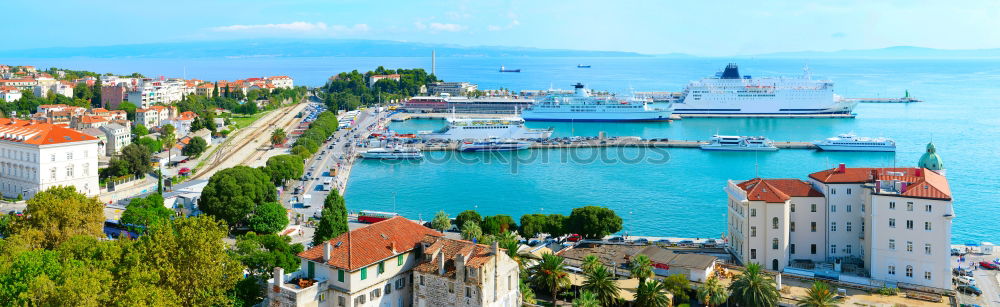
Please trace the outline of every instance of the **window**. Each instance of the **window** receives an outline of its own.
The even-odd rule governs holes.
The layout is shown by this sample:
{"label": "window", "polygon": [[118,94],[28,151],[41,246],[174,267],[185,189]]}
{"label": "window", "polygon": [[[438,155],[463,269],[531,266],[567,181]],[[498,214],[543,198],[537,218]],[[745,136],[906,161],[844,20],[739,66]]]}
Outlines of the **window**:
{"label": "window", "polygon": [[831,222],[830,226],[830,230],[831,232],[835,232],[837,227],[836,226],[836,222]]}
{"label": "window", "polygon": [[56,156],[55,154],[51,154],[50,156],[51,158],[51,162],[55,162],[56,160]]}
{"label": "window", "polygon": [[846,208],[846,212],[852,212],[852,205],[847,205]]}
{"label": "window", "polygon": [[834,244],[830,245],[830,254],[836,254],[836,246],[837,245]]}
{"label": "window", "polygon": [[755,226],[751,226],[750,231],[751,238],[752,237],[756,237],[757,229]]}
{"label": "window", "polygon": [[367,277],[367,268],[362,268],[361,271],[361,280],[365,280]]}
{"label": "window", "polygon": [[790,232],[794,232],[795,230],[795,222],[790,222]]}
{"label": "window", "polygon": [[83,174],[84,176],[88,176],[89,174],[89,163],[84,163],[83,166]]}
{"label": "window", "polygon": [[817,212],[817,205],[815,204],[811,204],[811,212]]}
{"label": "window", "polygon": [[756,259],[756,249],[752,249],[750,250],[751,258],[752,259]]}
{"label": "window", "polygon": [[913,269],[911,265],[907,265],[906,268],[906,277],[913,277]]}
{"label": "window", "polygon": [[931,223],[932,222],[926,222],[924,223],[925,225],[925,230],[929,231],[932,230]]}
{"label": "window", "polygon": [[889,202],[889,209],[893,209],[894,211],[895,207],[895,202]]}
{"label": "window", "polygon": [[906,229],[908,229],[912,230],[913,228],[913,221],[911,220],[907,220],[906,223]]}
{"label": "window", "polygon": [[790,204],[790,212],[795,212],[795,204]]}
{"label": "window", "polygon": [[66,167],[66,174],[67,178],[71,178],[74,176],[73,167],[72,165]]}
{"label": "window", "polygon": [[449,285],[448,289],[449,293],[454,293],[454,283],[449,282],[449,284],[447,285]]}
{"label": "window", "polygon": [[754,208],[750,209],[751,217],[756,217],[756,209],[752,209]]}
{"label": "window", "polygon": [[893,218],[889,218],[888,224],[890,228],[895,228],[896,226],[895,219]]}
{"label": "window", "polygon": [[861,205],[861,212],[865,212],[866,206],[863,202]]}
{"label": "window", "polygon": [[925,244],[924,248],[925,250],[925,254],[927,255],[931,255],[932,251],[932,249],[931,244]]}
{"label": "window", "polygon": [[860,231],[863,232],[865,231],[865,222],[863,219],[861,222],[861,227]]}
{"label": "window", "polygon": [[889,239],[889,246],[888,246],[890,250],[895,250],[895,240],[893,239]]}
{"label": "window", "polygon": [[851,188],[847,188],[846,190],[846,194],[850,195],[851,193],[852,195],[852,190]]}
{"label": "window", "polygon": [[67,160],[73,160],[73,156],[72,152],[67,152]]}
{"label": "window", "polygon": [[392,291],[392,284],[388,283],[387,283],[384,288],[384,291],[385,295],[390,295]]}
{"label": "window", "polygon": [[772,218],[772,229],[778,229],[779,219],[777,217],[773,217],[775,218]]}
{"label": "window", "polygon": [[406,278],[404,277],[405,278],[400,278],[395,281],[395,285],[396,289],[401,289],[404,287],[405,287],[406,282]]}
{"label": "window", "polygon": [[906,248],[907,252],[912,252],[913,250],[913,242],[911,241],[907,241],[906,244]]}
{"label": "window", "polygon": [[836,194],[836,190],[833,188],[831,188],[831,194],[835,195]]}
{"label": "window", "polygon": [[790,244],[790,252],[791,254],[795,254],[795,244]]}
{"label": "window", "polygon": [[345,307],[346,305],[346,298],[342,296],[338,296],[338,304],[337,306]]}
{"label": "window", "polygon": [[931,272],[927,271],[925,271],[924,276],[925,280],[931,280]]}
{"label": "window", "polygon": [[817,245],[815,244],[811,244],[811,254],[814,254],[814,256],[817,252]]}
{"label": "window", "polygon": [[366,303],[366,296],[364,295],[359,295],[355,300],[355,305],[360,305]]}
{"label": "window", "polygon": [[891,275],[895,275],[895,266],[891,265],[889,265],[888,268],[888,274]]}
{"label": "window", "polygon": [[404,262],[403,254],[401,254],[397,256],[397,264],[398,266],[402,266]]}
{"label": "window", "polygon": [[852,245],[849,244],[845,246],[845,253],[850,254],[852,253]]}
{"label": "window", "polygon": [[420,276],[419,283],[422,287],[424,284],[424,276]]}
{"label": "window", "polygon": [[779,245],[779,240],[777,238],[773,238],[772,241],[772,249],[777,250]]}
{"label": "window", "polygon": [[907,202],[907,211],[913,211],[913,203],[911,202]]}
{"label": "window", "polygon": [[815,222],[811,222],[811,232],[816,232],[817,230],[817,223]]}
{"label": "window", "polygon": [[338,270],[338,273],[337,278],[338,282],[344,282],[345,278],[345,271],[343,270]]}
{"label": "window", "polygon": [[375,300],[377,298],[381,296],[381,289],[377,288],[370,292],[369,296],[371,300]]}
{"label": "window", "polygon": [[852,231],[852,222],[846,222],[846,225],[845,230],[849,232]]}
{"label": "window", "polygon": [[471,298],[471,287],[468,287],[468,286],[464,289],[466,290],[465,293],[465,297],[467,298]]}
{"label": "window", "polygon": [[383,274],[385,270],[384,267],[385,267],[384,262],[379,262],[377,266],[377,273],[379,274]]}
{"label": "window", "polygon": [[830,208],[830,212],[836,212],[836,205],[831,205]]}
{"label": "window", "polygon": [[[932,212],[932,206],[929,204],[925,204],[925,212]],[[928,273],[929,275],[929,272]]]}

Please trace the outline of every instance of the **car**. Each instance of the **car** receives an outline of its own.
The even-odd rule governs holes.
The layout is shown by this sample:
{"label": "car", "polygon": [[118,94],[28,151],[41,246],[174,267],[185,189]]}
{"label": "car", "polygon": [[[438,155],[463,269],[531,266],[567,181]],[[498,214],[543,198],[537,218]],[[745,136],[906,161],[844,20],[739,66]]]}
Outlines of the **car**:
{"label": "car", "polygon": [[974,295],[979,296],[983,293],[980,289],[975,286],[971,285],[960,285],[955,289],[959,292]]}
{"label": "car", "polygon": [[975,283],[975,278],[974,278],[970,276],[961,276],[954,278],[955,284],[974,285]]}
{"label": "car", "polygon": [[654,242],[657,242],[655,243],[666,244],[671,244],[671,241],[668,239],[661,239]]}
{"label": "car", "polygon": [[974,272],[960,268],[954,268],[952,272],[953,272],[953,275],[960,276],[972,276]]}
{"label": "car", "polygon": [[954,256],[963,256],[966,254],[963,250],[956,248],[952,248],[951,251],[951,255]]}
{"label": "car", "polygon": [[649,240],[645,238],[641,238],[631,241],[636,244],[648,244],[649,242]]}
{"label": "car", "polygon": [[618,237],[613,237],[609,239],[608,238],[608,242],[617,243],[621,243],[625,242],[625,239],[623,237],[617,236]]}
{"label": "car", "polygon": [[583,239],[581,235],[577,234],[571,234],[567,239],[568,242],[577,242],[582,240]]}
{"label": "car", "polygon": [[538,246],[541,242],[538,240],[530,240],[528,243],[529,246],[533,247]]}
{"label": "car", "polygon": [[997,265],[991,262],[984,261],[980,261],[982,262],[979,262],[979,266],[982,268],[990,270],[996,270],[1000,269],[1000,266]]}

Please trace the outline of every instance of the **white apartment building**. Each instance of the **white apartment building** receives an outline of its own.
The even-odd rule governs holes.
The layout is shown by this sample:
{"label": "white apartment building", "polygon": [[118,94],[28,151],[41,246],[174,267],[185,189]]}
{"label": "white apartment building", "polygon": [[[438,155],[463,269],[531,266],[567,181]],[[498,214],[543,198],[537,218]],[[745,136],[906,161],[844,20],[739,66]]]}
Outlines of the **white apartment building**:
{"label": "white apartment building", "polygon": [[286,76],[272,76],[267,78],[266,78],[269,83],[273,85],[277,88],[289,89],[293,88],[293,78]]}
{"label": "white apartment building", "polygon": [[419,264],[413,268],[414,305],[418,307],[445,306],[467,306],[512,307],[521,306],[519,283],[519,265],[499,248],[496,241],[490,246],[459,240],[427,235],[421,242]]}
{"label": "white apartment building", "polygon": [[842,164],[836,168],[812,173],[806,181],[795,179],[753,179],[741,182],[730,181],[725,190],[729,196],[728,221],[728,239],[731,252],[741,263],[757,263],[768,269],[782,272],[789,268],[813,270],[815,274],[852,282],[870,282],[874,285],[889,284],[906,284],[943,289],[951,288],[949,257],[953,213],[951,192],[942,166],[933,146],[929,146],[918,168],[848,168]]}
{"label": "white apartment building", "polygon": [[98,172],[99,140],[92,136],[58,125],[22,120],[0,118],[0,193],[7,197],[16,197],[20,195],[25,198],[30,198],[36,193],[55,186],[74,186],[78,192],[91,196],[99,195]]}
{"label": "white apartment building", "polygon": [[187,83],[182,80],[149,80],[147,79],[127,93],[127,100],[140,108],[148,108],[156,104],[168,105],[181,100]]}
{"label": "white apartment building", "polygon": [[356,307],[367,306],[406,307],[413,306],[413,268],[420,263],[420,244],[426,235],[443,236],[438,232],[402,217],[396,217],[351,231],[298,254],[301,261],[300,271],[286,275],[280,267],[275,269],[274,278],[268,280],[268,306],[345,306]]}
{"label": "white apartment building", "polygon": [[22,92],[15,87],[11,86],[0,86],[0,102],[13,102],[20,99],[22,96]]}
{"label": "white apartment building", "polygon": [[105,145],[106,153],[101,153],[112,156],[120,152],[126,146],[132,143],[132,135],[130,129],[122,125],[111,123],[98,128],[105,134],[107,140]]}
{"label": "white apartment building", "polygon": [[148,128],[158,127],[168,123],[168,121],[172,116],[173,109],[162,106],[151,106],[147,108],[136,109],[136,123],[141,124]]}

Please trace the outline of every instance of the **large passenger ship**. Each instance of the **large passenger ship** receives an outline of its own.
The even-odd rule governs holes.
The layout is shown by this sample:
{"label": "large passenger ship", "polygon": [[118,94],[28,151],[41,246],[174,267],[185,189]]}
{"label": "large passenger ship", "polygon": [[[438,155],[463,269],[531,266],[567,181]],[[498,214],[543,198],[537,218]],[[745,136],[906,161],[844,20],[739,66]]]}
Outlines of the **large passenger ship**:
{"label": "large passenger ship", "polygon": [[668,105],[662,108],[658,108],[648,105],[646,100],[633,98],[627,99],[620,99],[613,96],[595,96],[582,84],[576,83],[572,94],[565,94],[557,93],[548,95],[531,107],[523,111],[522,117],[529,121],[595,121],[599,122],[622,121],[662,121],[669,120],[672,112]]}
{"label": "large passenger ship", "polygon": [[736,64],[730,64],[721,72],[717,73],[715,77],[690,82],[682,96],[674,105],[674,113],[682,115],[689,114],[718,114],[754,116],[759,115],[851,114],[857,102],[842,98],[833,92],[833,82],[828,80],[813,80],[807,67],[801,78],[768,77],[764,78],[753,78],[749,75],[741,76]]}
{"label": "large passenger ship", "polygon": [[866,137],[858,137],[852,133],[848,133],[829,138],[823,141],[817,141],[813,144],[825,151],[862,151],[885,152],[892,152],[896,151],[896,145],[893,139],[881,137],[874,138]]}
{"label": "large passenger ship", "polygon": [[447,120],[447,126],[437,131],[422,131],[418,132],[418,136],[426,140],[436,139],[451,140],[464,140],[471,139],[480,140],[492,138],[515,139],[547,138],[552,135],[553,129],[533,129],[525,127],[523,118],[513,117],[497,119],[457,118],[452,117]]}

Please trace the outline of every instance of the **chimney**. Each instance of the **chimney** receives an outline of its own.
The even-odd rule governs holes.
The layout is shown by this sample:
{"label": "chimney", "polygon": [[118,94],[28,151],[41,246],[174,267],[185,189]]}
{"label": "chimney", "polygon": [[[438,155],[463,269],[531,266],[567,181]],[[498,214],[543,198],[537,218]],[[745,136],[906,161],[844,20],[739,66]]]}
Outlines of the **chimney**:
{"label": "chimney", "polygon": [[329,241],[325,242],[324,242],[323,246],[324,250],[323,255],[323,259],[324,263],[326,263],[330,260],[332,252],[332,248],[333,248]]}
{"label": "chimney", "polygon": [[846,171],[846,164],[842,163],[840,163],[838,167],[836,172],[839,173],[845,173]]}
{"label": "chimney", "polygon": [[455,263],[456,269],[456,280],[461,281],[465,281],[467,277],[465,273],[465,258],[463,254],[460,253],[456,255]]}
{"label": "chimney", "polygon": [[920,167],[916,168],[914,173],[916,177],[922,177],[923,175],[923,168],[918,168]]}
{"label": "chimney", "polygon": [[444,275],[445,273],[445,262],[444,258],[443,253],[444,252],[440,251],[434,256],[437,258],[438,266],[438,271],[439,275]]}
{"label": "chimney", "polygon": [[280,292],[280,285],[284,284],[284,272],[282,267],[278,266],[274,268],[273,274],[273,278],[274,282],[273,283],[274,291],[276,292]]}

